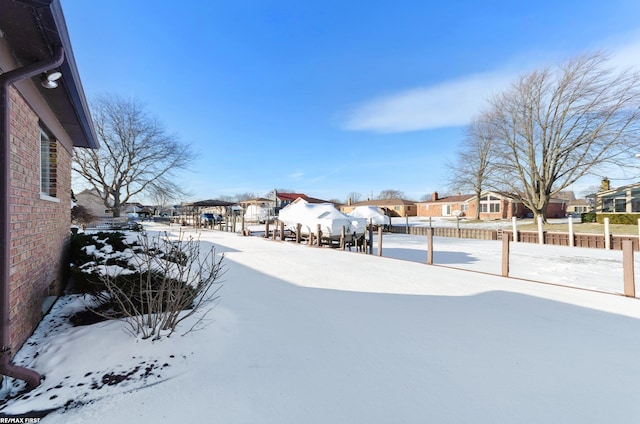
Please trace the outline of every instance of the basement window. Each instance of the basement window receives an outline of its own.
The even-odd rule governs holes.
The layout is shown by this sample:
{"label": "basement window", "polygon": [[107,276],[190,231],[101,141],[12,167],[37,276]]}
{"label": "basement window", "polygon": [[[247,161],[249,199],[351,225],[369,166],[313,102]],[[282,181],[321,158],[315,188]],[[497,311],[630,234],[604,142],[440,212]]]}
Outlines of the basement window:
{"label": "basement window", "polygon": [[45,198],[56,198],[57,176],[57,144],[55,140],[49,137],[49,136],[41,127],[40,132],[40,187],[41,197]]}

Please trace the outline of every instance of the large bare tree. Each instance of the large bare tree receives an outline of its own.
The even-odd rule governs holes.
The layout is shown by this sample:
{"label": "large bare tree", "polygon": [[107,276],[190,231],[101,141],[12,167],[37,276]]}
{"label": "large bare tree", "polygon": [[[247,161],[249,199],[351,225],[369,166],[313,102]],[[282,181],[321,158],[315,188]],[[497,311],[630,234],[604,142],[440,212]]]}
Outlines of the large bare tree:
{"label": "large bare tree", "polygon": [[498,159],[497,170],[493,175],[505,189],[520,193],[524,204],[537,216],[545,216],[549,201],[554,194],[566,188],[587,174],[596,174],[606,167],[610,170],[613,165],[629,168],[637,161],[634,155],[640,151],[640,76],[631,71],[617,71],[609,67],[607,55],[599,52],[574,58],[559,66],[532,72],[521,77],[509,89],[493,99],[491,111],[496,136],[492,144],[495,151],[494,157]]}
{"label": "large bare tree", "polygon": [[176,136],[168,133],[157,119],[149,115],[139,102],[116,96],[104,96],[96,99],[92,106],[92,117],[101,146],[99,150],[85,149],[76,149],[73,169],[100,193],[106,208],[112,209],[114,218],[120,216],[122,205],[138,196],[148,194],[156,197],[161,194],[165,198],[174,199],[186,194],[184,190],[174,179],[176,171],[184,169],[190,164],[194,157],[189,145],[180,142]]}
{"label": "large bare tree", "polygon": [[404,197],[404,192],[399,190],[391,189],[387,189],[381,191],[378,196],[378,199],[399,199],[403,197]]}
{"label": "large bare tree", "polygon": [[449,172],[449,188],[454,191],[471,191],[475,196],[476,207],[474,219],[479,219],[481,193],[488,184],[488,180],[491,176],[495,165],[493,144],[495,133],[492,116],[488,113],[483,113],[474,119],[467,128],[466,136],[463,140],[462,144],[456,152],[455,161],[448,164]]}

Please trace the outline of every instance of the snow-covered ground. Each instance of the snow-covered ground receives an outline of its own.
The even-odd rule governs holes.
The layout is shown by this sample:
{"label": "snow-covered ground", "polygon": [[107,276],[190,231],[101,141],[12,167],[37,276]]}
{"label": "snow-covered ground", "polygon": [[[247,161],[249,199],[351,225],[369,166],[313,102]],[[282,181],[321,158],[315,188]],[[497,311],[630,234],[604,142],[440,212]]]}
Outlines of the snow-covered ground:
{"label": "snow-covered ground", "polygon": [[[121,322],[107,322],[84,327],[68,327],[64,317],[81,307],[79,298],[62,298],[15,360],[46,375],[46,380],[30,394],[8,402],[0,413],[11,414],[69,406],[46,415],[42,423],[204,422],[243,423],[541,423],[631,423],[640,421],[640,337],[640,301],[616,295],[499,277],[500,265],[500,242],[435,238],[434,262],[443,266],[426,266],[426,237],[384,235],[383,257],[204,230],[198,232],[204,245],[214,244],[226,257],[227,271],[221,299],[212,313],[214,321],[199,331],[154,342],[132,338]],[[622,292],[621,252],[512,243],[511,274],[517,277]],[[178,230],[153,223],[148,229]]]}

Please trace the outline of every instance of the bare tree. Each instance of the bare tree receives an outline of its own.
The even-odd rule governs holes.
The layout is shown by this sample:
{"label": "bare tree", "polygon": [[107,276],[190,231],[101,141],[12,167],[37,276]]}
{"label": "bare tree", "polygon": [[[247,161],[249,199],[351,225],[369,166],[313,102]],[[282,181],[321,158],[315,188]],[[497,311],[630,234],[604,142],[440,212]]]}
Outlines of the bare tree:
{"label": "bare tree", "polygon": [[356,192],[351,192],[347,195],[347,199],[351,201],[352,203],[356,203],[360,201],[362,197],[362,196],[360,193]]}
{"label": "bare tree", "polygon": [[398,199],[404,197],[404,192],[403,192],[399,190],[390,189],[386,189],[386,190],[381,191],[379,195],[378,196],[379,199]]}
{"label": "bare tree", "polygon": [[454,191],[471,191],[475,196],[476,207],[474,219],[479,219],[481,194],[489,178],[493,172],[494,162],[492,155],[496,152],[492,147],[495,136],[492,117],[489,113],[483,113],[473,120],[467,129],[466,136],[456,153],[455,162],[448,164],[449,172],[449,188]]}
{"label": "bare tree", "polygon": [[152,190],[150,196],[155,206],[157,206],[157,214],[161,214],[170,212],[172,208],[171,203],[172,200],[176,200],[169,197],[168,193],[162,190]]}
{"label": "bare tree", "polygon": [[147,114],[141,104],[135,101],[115,96],[98,97],[93,106],[92,115],[97,134],[102,146],[99,150],[85,149],[76,149],[73,169],[101,194],[105,207],[112,209],[114,218],[120,216],[122,205],[138,195],[162,192],[166,198],[173,199],[186,195],[185,190],[174,180],[175,172],[186,168],[194,158],[189,145],[179,142],[176,136],[167,133],[158,120]]}
{"label": "bare tree", "polygon": [[257,194],[249,192],[244,192],[246,193],[239,193],[235,195],[235,201],[240,202],[256,199],[259,197]]}
{"label": "bare tree", "polygon": [[508,90],[492,100],[492,114],[496,137],[493,144],[499,162],[493,175],[499,177],[499,183],[510,191],[521,193],[522,201],[536,216],[545,216],[550,197],[569,186],[588,173],[595,173],[602,168],[616,165],[630,168],[640,147],[640,75],[628,71],[618,72],[606,67],[607,57],[602,52],[575,58],[558,67],[531,72],[523,76]]}
{"label": "bare tree", "polygon": [[74,224],[80,225],[84,228],[87,225],[93,222],[99,220],[89,209],[82,205],[75,205],[71,210],[71,223]]}

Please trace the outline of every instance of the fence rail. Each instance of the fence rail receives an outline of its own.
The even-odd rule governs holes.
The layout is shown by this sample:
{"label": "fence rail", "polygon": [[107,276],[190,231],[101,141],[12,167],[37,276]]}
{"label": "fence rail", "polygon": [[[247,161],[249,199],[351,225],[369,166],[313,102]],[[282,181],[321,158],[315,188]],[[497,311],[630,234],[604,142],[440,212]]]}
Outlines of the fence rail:
{"label": "fence rail", "polygon": [[[437,227],[433,227],[433,236],[440,237],[465,238],[487,240],[500,240],[503,234],[509,234],[513,240],[513,231],[508,229],[496,230],[464,228]],[[577,247],[596,248],[606,248],[605,238],[604,234],[573,233],[574,241],[573,246]],[[543,231],[543,244],[563,246],[570,246],[570,233],[562,232],[553,232]],[[622,241],[629,240],[632,242],[633,250],[640,251],[639,237],[631,235],[611,235],[610,245],[612,250],[622,250]],[[403,226],[390,226],[388,232],[400,234],[423,235],[428,235],[429,227]],[[539,243],[539,233],[536,231],[518,231],[518,241],[526,243]]]}

